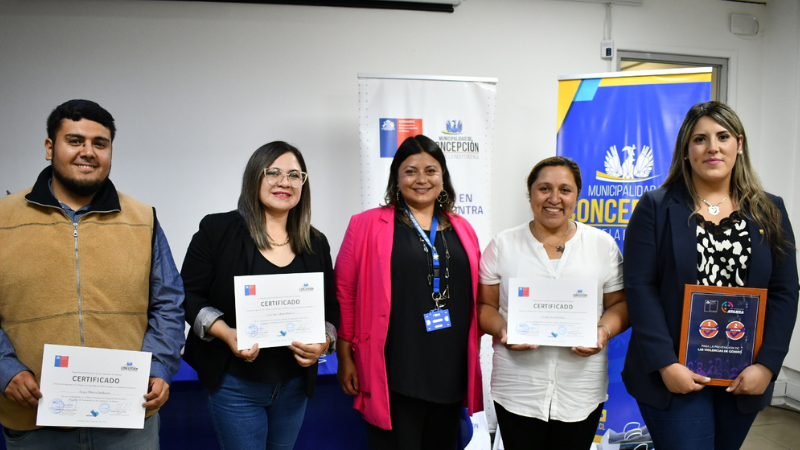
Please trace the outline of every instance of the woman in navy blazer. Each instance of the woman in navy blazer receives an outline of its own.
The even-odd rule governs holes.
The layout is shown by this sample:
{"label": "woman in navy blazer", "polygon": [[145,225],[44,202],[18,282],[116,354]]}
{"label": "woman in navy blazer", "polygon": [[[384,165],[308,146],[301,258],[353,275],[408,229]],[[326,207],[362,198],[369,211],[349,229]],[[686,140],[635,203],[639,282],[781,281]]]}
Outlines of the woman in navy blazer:
{"label": "woman in navy blazer", "polygon": [[[776,379],[788,349],[796,317],[799,291],[794,236],[782,199],[764,191],[750,162],[745,131],[736,113],[725,104],[713,101],[696,105],[688,112],[679,132],[669,173],[663,187],[644,194],[635,209],[626,232],[624,251],[625,290],[627,294],[632,333],[622,376],[628,391],[637,401],[657,449],[739,449],[757,413],[769,404]],[[762,346],[754,364],[741,371],[729,387],[705,386],[710,379],[678,363],[684,287],[688,284],[733,286],[769,289]]]}

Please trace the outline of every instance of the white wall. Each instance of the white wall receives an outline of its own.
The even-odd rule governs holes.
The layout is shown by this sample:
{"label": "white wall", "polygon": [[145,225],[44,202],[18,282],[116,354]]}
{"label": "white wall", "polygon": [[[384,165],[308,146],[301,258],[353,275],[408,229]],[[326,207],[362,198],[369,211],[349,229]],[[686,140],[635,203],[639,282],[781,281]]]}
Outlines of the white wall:
{"label": "white wall", "polygon": [[[453,14],[338,8],[123,0],[0,0],[0,191],[16,191],[30,185],[44,163],[45,117],[55,105],[72,98],[93,98],[112,112],[118,123],[112,178],[119,189],[156,206],[179,265],[202,215],[235,208],[242,168],[253,150],[267,141],[281,139],[296,144],[305,154],[312,180],[314,224],[327,234],[336,252],[350,215],[360,210],[357,72],[499,77],[493,167],[493,233],[529,219],[523,181],[534,162],[555,152],[557,76],[610,71],[610,63],[599,58],[606,6],[553,0],[465,0]],[[748,131],[756,164],[769,190],[785,197],[795,223],[800,225],[800,196],[794,196],[794,176],[800,165],[794,155],[800,141],[798,103],[800,41],[798,0],[769,0],[769,7],[713,0],[644,0],[642,7],[614,6],[613,35],[617,48],[728,57],[731,61],[729,102],[740,112]],[[762,25],[759,35],[747,39],[728,32],[730,13],[754,14]],[[800,342],[788,360],[800,370]]]}
{"label": "white wall", "polygon": [[[800,159],[797,154],[800,147],[800,1],[772,3],[768,9],[769,23],[765,32],[765,54],[763,67],[764,87],[762,102],[762,134],[761,145],[755,148],[762,152],[759,168],[766,188],[785,197],[795,229],[796,236],[800,236],[800,195],[796,194],[798,186],[797,179],[800,168]],[[789,353],[784,364],[795,371],[800,371],[800,327],[796,327]],[[794,375],[795,392],[800,392],[800,376]],[[795,405],[800,404],[800,397],[795,396]]]}

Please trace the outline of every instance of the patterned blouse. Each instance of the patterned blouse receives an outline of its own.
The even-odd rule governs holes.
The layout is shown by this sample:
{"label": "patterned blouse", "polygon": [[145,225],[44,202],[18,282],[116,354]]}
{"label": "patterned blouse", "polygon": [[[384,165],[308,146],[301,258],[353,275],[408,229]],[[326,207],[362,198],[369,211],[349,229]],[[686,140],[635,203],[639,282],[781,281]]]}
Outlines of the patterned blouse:
{"label": "patterned blouse", "polygon": [[736,287],[743,287],[747,285],[751,244],[747,223],[737,209],[729,217],[723,218],[718,225],[710,221],[705,221],[701,216],[697,216],[697,277],[699,285],[706,285]]}

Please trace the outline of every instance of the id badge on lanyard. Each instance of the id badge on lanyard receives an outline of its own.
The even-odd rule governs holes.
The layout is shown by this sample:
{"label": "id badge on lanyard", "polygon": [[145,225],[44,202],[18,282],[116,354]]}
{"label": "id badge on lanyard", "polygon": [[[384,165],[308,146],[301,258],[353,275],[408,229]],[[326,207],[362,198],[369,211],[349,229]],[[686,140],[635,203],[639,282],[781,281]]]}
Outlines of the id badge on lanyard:
{"label": "id badge on lanyard", "polygon": [[425,324],[427,332],[435,331],[451,327],[450,315],[448,309],[434,309],[424,315]]}

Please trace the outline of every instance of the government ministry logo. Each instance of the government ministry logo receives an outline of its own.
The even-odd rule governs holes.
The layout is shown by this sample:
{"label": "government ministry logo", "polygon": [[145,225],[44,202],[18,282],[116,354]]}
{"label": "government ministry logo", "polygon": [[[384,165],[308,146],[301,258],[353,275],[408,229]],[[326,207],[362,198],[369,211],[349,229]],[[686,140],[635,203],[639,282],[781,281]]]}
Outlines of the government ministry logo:
{"label": "government ministry logo", "polygon": [[625,160],[621,159],[616,146],[612,146],[607,150],[604,163],[605,173],[600,172],[596,172],[596,179],[603,181],[628,183],[644,181],[656,178],[656,176],[650,176],[653,169],[654,159],[652,149],[645,145],[639,153],[637,159],[636,150],[636,145],[623,147],[622,152]]}
{"label": "government ministry logo", "polygon": [[400,144],[408,137],[415,136],[423,133],[423,123],[422,119],[416,118],[379,118],[380,154],[380,158],[393,158]]}

